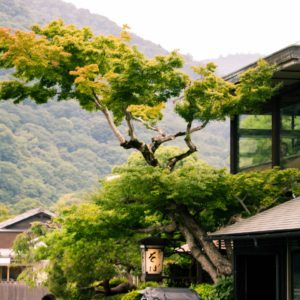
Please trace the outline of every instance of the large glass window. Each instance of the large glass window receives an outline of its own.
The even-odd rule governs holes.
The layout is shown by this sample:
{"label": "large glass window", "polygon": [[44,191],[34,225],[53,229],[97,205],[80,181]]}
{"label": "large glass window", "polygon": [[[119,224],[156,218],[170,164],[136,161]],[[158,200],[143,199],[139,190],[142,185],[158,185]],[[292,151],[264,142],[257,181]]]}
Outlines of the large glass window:
{"label": "large glass window", "polygon": [[281,109],[281,141],[280,148],[281,164],[284,168],[289,167],[300,168],[300,104],[295,104]]}
{"label": "large glass window", "polygon": [[296,252],[292,252],[292,257],[291,255],[292,262],[291,260],[292,266],[292,300],[300,300],[300,252],[298,251],[294,251]]}
{"label": "large glass window", "polygon": [[271,167],[272,151],[272,119],[271,115],[241,115],[239,118],[239,127],[238,131],[239,141],[239,170],[254,169],[262,169]]}

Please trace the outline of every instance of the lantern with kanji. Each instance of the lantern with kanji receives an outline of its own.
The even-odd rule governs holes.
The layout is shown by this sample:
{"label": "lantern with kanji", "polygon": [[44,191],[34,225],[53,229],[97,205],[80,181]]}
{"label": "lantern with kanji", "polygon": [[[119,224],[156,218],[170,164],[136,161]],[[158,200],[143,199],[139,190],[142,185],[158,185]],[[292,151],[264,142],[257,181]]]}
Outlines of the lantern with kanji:
{"label": "lantern with kanji", "polygon": [[148,237],[140,241],[141,254],[142,260],[142,280],[147,281],[162,281],[163,266],[164,252],[164,248],[166,244],[166,240],[161,238],[153,237]]}

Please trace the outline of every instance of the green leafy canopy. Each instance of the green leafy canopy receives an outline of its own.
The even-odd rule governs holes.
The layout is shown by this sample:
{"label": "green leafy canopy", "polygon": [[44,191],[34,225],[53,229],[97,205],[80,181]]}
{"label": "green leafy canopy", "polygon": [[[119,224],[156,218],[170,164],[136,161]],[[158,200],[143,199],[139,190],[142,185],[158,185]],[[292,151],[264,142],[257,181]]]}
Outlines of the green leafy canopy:
{"label": "green leafy canopy", "polygon": [[[133,46],[128,45],[129,35],[125,26],[120,37],[106,36],[95,36],[89,28],[78,29],[73,25],[66,25],[61,20],[50,23],[43,28],[37,25],[32,27],[33,32],[12,31],[1,27],[0,34],[0,68],[13,69],[13,76],[17,79],[1,82],[0,91],[0,99],[13,99],[17,103],[29,97],[38,103],[45,103],[49,98],[56,96],[58,100],[63,100],[73,98],[78,100],[83,108],[89,110],[97,110],[105,107],[112,111],[116,119],[120,121],[124,116],[124,110],[131,107],[130,111],[134,113],[136,105],[142,111],[148,107],[157,106],[171,98],[179,95],[184,91],[184,97],[177,104],[176,111],[187,121],[198,120],[202,121],[211,120],[221,120],[245,105],[245,99],[250,99],[250,104],[254,106],[259,102],[270,97],[274,91],[270,86],[270,79],[274,69],[262,61],[258,63],[257,67],[241,76],[240,83],[236,86],[215,75],[216,66],[210,63],[203,67],[194,67],[195,72],[199,74],[200,79],[193,81],[186,75],[178,70],[183,64],[183,60],[177,52],[172,52],[168,55],[148,59]],[[157,119],[158,114],[153,114],[152,119]],[[164,107],[160,106],[159,111]],[[143,114],[138,115],[143,118]]]}

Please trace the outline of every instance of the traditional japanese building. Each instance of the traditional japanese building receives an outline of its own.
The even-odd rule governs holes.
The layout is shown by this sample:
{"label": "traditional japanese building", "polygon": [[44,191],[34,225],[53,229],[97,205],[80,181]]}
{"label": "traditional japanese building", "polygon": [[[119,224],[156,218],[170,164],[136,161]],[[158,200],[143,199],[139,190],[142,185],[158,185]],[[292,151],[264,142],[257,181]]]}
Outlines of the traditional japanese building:
{"label": "traditional japanese building", "polygon": [[53,213],[47,210],[41,208],[37,208],[26,212],[13,218],[0,223],[0,281],[12,281],[16,280],[18,275],[20,274],[24,267],[19,265],[14,262],[14,254],[12,248],[15,238],[21,233],[29,229],[33,222],[42,222],[44,223],[51,220],[54,215]]}
{"label": "traditional japanese building", "polygon": [[[267,102],[258,109],[256,114],[247,114],[236,116],[231,120],[231,133],[230,160],[231,172],[235,173],[246,170],[256,169],[258,170],[275,166],[290,167],[300,168],[300,45],[295,44],[274,53],[264,58],[268,62],[277,66],[276,72],[274,73],[273,80],[275,84],[279,83],[282,85],[278,92]],[[238,83],[240,75],[249,68],[256,65],[253,64],[241,69],[226,76],[225,79],[234,83]]]}
{"label": "traditional japanese building", "polygon": [[[217,240],[232,240],[234,249],[233,262],[235,292],[235,300],[295,300],[300,299],[300,198],[297,198],[260,213],[250,218],[245,219],[211,234],[208,239]],[[277,66],[276,71],[273,76],[273,82],[282,84],[280,90],[267,102],[257,109],[255,114],[251,113],[237,116],[231,119],[230,163],[231,173],[235,173],[250,170],[261,170],[275,166],[300,168],[300,45],[295,44],[276,52],[264,58],[270,63]],[[225,79],[235,83],[239,83],[239,75],[249,68],[256,65],[253,64],[226,76]]]}
{"label": "traditional japanese building", "polygon": [[234,249],[234,259],[233,264],[235,288],[235,299],[238,300],[296,300],[300,299],[300,198],[296,198],[260,213],[254,216],[221,229],[211,234],[210,238],[214,240],[229,240],[233,241]]}

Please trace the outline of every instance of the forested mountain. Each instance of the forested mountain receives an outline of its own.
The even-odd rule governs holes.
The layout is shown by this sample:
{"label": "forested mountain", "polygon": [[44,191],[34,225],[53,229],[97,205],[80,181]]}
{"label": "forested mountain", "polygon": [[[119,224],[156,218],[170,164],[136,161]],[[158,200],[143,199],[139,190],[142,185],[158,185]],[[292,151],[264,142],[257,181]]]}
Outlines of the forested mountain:
{"label": "forested mountain", "polygon": [[[38,106],[28,101],[18,105],[0,101],[0,202],[16,204],[28,203],[49,205],[57,200],[61,195],[81,190],[91,189],[96,186],[99,178],[109,173],[113,165],[123,162],[129,154],[119,147],[101,115],[97,113],[88,113],[82,110],[77,103],[70,101],[57,103],[53,101],[47,104]],[[16,28],[26,30],[34,23],[45,24],[52,20],[61,18],[67,23],[73,23],[80,27],[89,25],[95,33],[119,35],[120,29],[115,23],[102,16],[93,14],[86,10],[76,9],[73,5],[65,3],[59,0],[0,0],[0,26]],[[195,138],[200,155],[203,159],[216,166],[226,166],[228,162],[228,123],[219,123],[210,126]],[[228,57],[222,57],[215,60],[220,67],[219,72],[225,74],[256,59],[259,55],[233,55]],[[132,43],[136,44],[140,50],[149,56],[168,53],[163,48],[139,37],[133,35]],[[165,111],[167,116],[161,125],[169,132],[173,132],[179,129],[183,122],[171,112],[172,103],[169,103]],[[190,71],[190,66],[197,64],[188,55],[185,69]],[[0,72],[0,78],[5,76],[5,72]]]}

